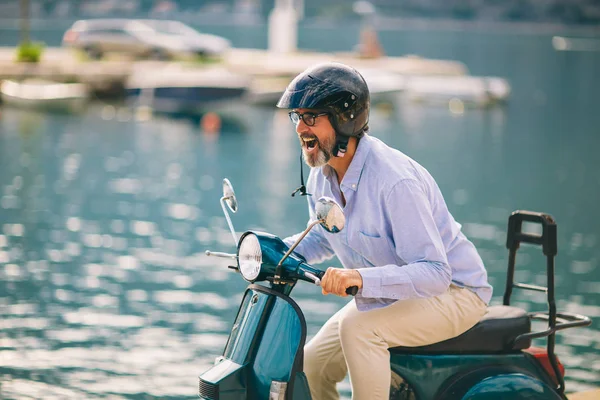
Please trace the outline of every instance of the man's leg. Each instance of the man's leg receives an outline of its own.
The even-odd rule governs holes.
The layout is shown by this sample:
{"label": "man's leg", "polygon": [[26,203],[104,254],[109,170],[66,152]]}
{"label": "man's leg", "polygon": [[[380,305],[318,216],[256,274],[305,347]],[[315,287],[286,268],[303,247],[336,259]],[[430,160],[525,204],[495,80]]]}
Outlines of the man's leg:
{"label": "man's leg", "polygon": [[346,311],[340,315],[339,330],[341,344],[348,368],[352,387],[353,400],[389,399],[390,375],[390,354],[388,348],[400,346],[422,346],[442,341],[460,335],[477,323],[485,313],[486,306],[474,293],[467,289],[461,289],[453,285],[443,294],[437,297],[399,301],[387,307],[364,312],[358,311],[354,301],[349,304]]}
{"label": "man's leg", "polygon": [[350,302],[330,318],[313,338],[306,345],[304,349],[304,371],[307,376],[313,400],[322,400],[339,399],[339,395],[336,388],[336,384],[344,379],[347,373],[347,369],[339,338],[339,319],[345,312],[352,308],[356,308],[354,302]]}

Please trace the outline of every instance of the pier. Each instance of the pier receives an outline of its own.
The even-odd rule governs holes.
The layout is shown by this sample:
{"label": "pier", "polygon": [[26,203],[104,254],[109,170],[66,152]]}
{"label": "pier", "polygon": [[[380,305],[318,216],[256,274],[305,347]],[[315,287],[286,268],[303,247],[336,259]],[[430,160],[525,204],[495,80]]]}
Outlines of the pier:
{"label": "pier", "polygon": [[100,61],[86,60],[73,50],[65,48],[46,48],[39,63],[16,62],[16,48],[3,46],[0,50],[0,79],[15,79],[38,78],[61,82],[75,82],[87,84],[95,94],[110,96],[119,94],[133,70],[146,67],[159,70],[173,63],[185,63],[187,68],[200,70],[209,66],[221,66],[232,72],[248,75],[252,78],[277,77],[292,77],[311,65],[327,61],[337,61],[352,65],[358,68],[373,69],[400,74],[413,75],[428,75],[461,76],[469,73],[464,64],[456,61],[428,59],[414,56],[394,57],[363,58],[351,53],[332,53],[310,52],[275,53],[260,49],[238,48],[231,49],[218,63],[204,64],[200,62],[172,61],[148,61],[110,58]]}

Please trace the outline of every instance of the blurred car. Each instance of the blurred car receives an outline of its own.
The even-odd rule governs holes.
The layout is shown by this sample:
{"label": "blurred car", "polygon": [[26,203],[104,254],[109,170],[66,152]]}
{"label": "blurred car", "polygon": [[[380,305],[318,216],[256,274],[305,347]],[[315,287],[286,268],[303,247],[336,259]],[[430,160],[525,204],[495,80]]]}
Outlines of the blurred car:
{"label": "blurred car", "polygon": [[119,19],[93,19],[76,21],[70,29],[66,31],[63,37],[63,46],[76,48],[82,50],[92,59],[100,59],[107,53],[121,53],[136,57],[164,60],[185,56],[222,56],[231,46],[230,40],[214,35],[201,33],[185,24],[179,21],[167,20]]}

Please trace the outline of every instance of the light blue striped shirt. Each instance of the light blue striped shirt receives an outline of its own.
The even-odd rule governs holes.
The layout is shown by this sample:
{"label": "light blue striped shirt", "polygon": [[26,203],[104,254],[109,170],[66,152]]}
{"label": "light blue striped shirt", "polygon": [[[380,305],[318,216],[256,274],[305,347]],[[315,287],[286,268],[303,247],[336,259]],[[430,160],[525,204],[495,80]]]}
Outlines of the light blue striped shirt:
{"label": "light blue striped shirt", "polygon": [[[482,260],[474,246],[461,231],[461,225],[454,220],[435,181],[425,168],[398,150],[392,149],[376,138],[366,135],[360,141],[352,161],[340,185],[334,170],[329,166],[311,169],[307,184],[310,221],[315,221],[314,205],[321,196],[332,197],[342,206],[341,192],[347,202],[343,208],[346,219],[345,229],[332,235],[317,224],[294,251],[305,257],[309,263],[319,263],[336,256],[345,268],[358,269],[363,279],[363,287],[356,296],[357,307],[361,311],[384,307],[398,300],[436,296],[445,292],[451,283],[472,290],[487,304],[491,300],[492,292]],[[289,247],[299,235],[284,239]]]}

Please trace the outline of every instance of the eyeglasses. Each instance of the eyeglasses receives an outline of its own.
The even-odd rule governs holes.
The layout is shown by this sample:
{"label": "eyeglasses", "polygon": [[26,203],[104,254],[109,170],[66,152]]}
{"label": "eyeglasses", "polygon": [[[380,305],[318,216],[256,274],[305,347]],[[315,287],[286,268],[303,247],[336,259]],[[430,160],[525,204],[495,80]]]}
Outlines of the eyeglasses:
{"label": "eyeglasses", "polygon": [[296,125],[300,122],[300,118],[308,126],[314,126],[316,122],[316,118],[320,116],[326,115],[330,114],[328,112],[314,113],[310,112],[300,113],[296,111],[289,112],[289,116],[292,122]]}

